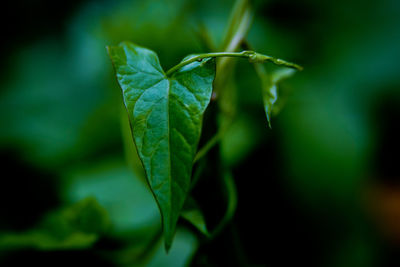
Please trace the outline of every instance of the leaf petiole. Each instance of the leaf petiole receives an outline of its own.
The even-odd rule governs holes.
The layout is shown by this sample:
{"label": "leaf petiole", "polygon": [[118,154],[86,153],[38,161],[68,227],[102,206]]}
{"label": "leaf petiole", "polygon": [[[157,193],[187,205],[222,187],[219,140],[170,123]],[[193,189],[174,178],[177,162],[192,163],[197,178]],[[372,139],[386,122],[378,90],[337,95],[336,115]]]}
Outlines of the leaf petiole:
{"label": "leaf petiole", "polygon": [[202,59],[209,58],[214,57],[212,58],[219,57],[235,57],[248,58],[250,62],[255,63],[261,63],[269,61],[277,65],[280,65],[296,69],[300,71],[304,68],[294,63],[288,62],[284,60],[265,55],[252,51],[244,51],[240,52],[224,52],[206,53],[197,55],[190,58],[181,62],[170,69],[165,73],[169,77],[175,72],[187,65],[196,61],[201,61]]}

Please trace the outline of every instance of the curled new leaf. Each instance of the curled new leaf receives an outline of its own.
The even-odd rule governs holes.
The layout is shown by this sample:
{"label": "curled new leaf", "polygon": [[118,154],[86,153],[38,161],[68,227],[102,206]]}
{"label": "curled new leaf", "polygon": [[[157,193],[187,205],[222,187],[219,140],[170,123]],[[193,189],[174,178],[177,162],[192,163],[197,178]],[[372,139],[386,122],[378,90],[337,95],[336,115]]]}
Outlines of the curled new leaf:
{"label": "curled new leaf", "polygon": [[256,71],[259,76],[261,80],[262,86],[262,91],[264,107],[269,127],[271,128],[271,115],[275,104],[278,98],[278,84],[283,80],[292,76],[297,70],[286,68],[279,69],[271,73],[268,73],[263,66],[259,64],[255,64]]}

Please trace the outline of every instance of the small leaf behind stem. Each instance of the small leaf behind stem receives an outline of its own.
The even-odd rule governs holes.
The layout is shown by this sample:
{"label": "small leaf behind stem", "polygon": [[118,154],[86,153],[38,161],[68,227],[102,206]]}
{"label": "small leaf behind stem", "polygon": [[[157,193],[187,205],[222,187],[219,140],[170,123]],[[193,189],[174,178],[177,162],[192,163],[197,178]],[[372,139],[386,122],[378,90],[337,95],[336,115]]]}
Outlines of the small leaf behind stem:
{"label": "small leaf behind stem", "polygon": [[206,223],[203,214],[194,199],[190,197],[188,197],[185,203],[181,214],[182,218],[183,218],[189,222],[203,234],[208,237],[210,235],[207,229]]}

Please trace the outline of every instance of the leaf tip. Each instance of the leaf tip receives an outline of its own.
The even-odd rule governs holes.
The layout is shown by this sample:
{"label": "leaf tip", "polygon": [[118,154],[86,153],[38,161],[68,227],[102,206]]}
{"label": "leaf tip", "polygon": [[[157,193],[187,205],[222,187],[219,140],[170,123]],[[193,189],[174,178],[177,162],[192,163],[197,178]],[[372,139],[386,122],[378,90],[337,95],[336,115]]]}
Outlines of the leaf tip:
{"label": "leaf tip", "polygon": [[165,226],[165,221],[163,221],[164,225],[163,230],[164,242],[164,246],[167,253],[168,253],[171,248],[174,238],[176,230],[176,222],[175,225],[174,224],[173,229],[167,228]]}
{"label": "leaf tip", "polygon": [[268,128],[271,129],[272,129],[272,127],[270,119],[269,118],[267,119],[268,123]]}
{"label": "leaf tip", "polygon": [[272,129],[271,121],[270,114],[271,113],[266,110],[265,111],[267,120],[267,127],[270,129]]}
{"label": "leaf tip", "polygon": [[110,45],[106,45],[105,47],[108,54],[110,54],[112,47]]}
{"label": "leaf tip", "polygon": [[165,239],[164,245],[166,253],[168,254],[171,248],[172,244],[172,242],[169,242]]}

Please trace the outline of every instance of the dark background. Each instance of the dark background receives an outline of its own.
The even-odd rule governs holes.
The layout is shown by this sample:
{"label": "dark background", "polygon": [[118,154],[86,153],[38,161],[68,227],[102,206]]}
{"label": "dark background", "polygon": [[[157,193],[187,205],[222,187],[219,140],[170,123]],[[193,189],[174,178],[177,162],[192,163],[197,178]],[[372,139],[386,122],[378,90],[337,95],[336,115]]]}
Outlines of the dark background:
{"label": "dark background", "polygon": [[[104,46],[129,40],[156,51],[164,68],[171,67],[188,54],[205,51],[204,43],[196,33],[200,24],[205,27],[214,43],[220,43],[233,3],[229,1],[75,1],[59,2],[43,1],[10,1],[2,4],[0,21],[3,28],[0,58],[0,156],[2,167],[0,191],[0,266],[22,266],[28,264],[54,265],[137,266],[178,266],[190,264],[194,266],[290,266],[302,264],[309,266],[399,266],[400,233],[399,134],[400,110],[399,70],[400,54],[400,3],[394,0],[374,1],[254,1],[255,20],[247,38],[257,51],[293,61],[304,66],[305,70],[282,84],[280,93],[286,102],[284,109],[272,122],[273,129],[267,128],[259,91],[260,84],[250,65],[244,61],[237,62],[235,81],[238,88],[240,112],[234,125],[217,148],[236,181],[238,205],[234,219],[214,241],[207,241],[183,220],[171,251],[167,256],[158,237],[160,224],[157,207],[143,181],[143,173],[137,160],[126,160],[127,138],[122,134],[127,125],[121,118],[121,96]],[[208,183],[220,162],[208,161],[208,173],[195,193],[211,226],[224,210],[224,201],[216,183]],[[91,196],[94,202],[78,205]]]}

